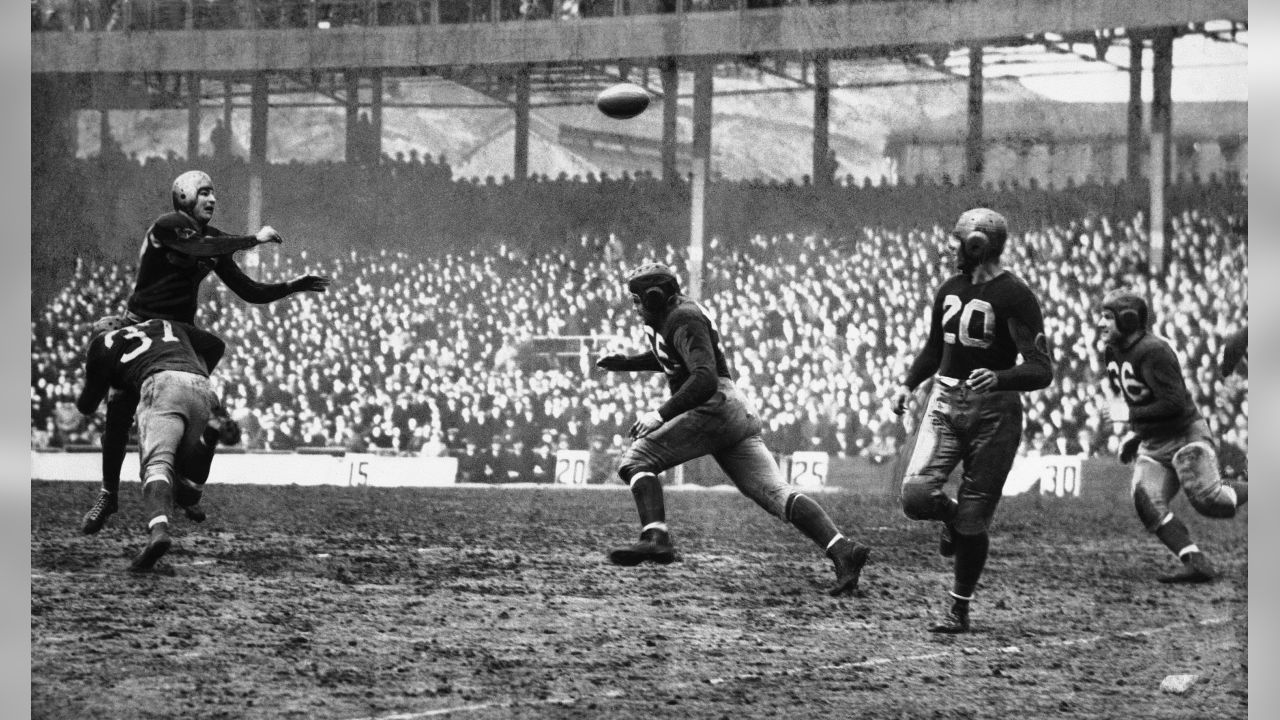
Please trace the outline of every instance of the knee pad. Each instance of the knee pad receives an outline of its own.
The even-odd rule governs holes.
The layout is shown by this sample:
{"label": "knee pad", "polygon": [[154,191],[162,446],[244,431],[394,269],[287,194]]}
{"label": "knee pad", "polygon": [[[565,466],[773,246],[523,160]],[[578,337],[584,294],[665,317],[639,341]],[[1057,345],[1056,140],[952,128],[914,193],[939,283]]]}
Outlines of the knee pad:
{"label": "knee pad", "polygon": [[917,483],[907,482],[902,485],[900,498],[901,506],[906,517],[915,520],[950,520],[945,516],[949,502],[942,491],[924,483]]}
{"label": "knee pad", "polygon": [[1189,444],[1177,451],[1172,458],[1172,463],[1179,482],[1190,504],[1202,515],[1215,518],[1229,518],[1235,516],[1236,502],[1230,493],[1224,492],[1218,467],[1216,453],[1210,444],[1201,440]]}

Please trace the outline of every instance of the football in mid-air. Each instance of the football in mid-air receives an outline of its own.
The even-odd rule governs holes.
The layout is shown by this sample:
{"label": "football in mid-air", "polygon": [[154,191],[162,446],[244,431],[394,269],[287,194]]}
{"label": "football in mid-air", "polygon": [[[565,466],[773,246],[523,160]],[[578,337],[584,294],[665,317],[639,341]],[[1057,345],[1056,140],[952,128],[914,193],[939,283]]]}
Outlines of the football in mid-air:
{"label": "football in mid-air", "polygon": [[648,106],[651,100],[649,93],[639,86],[628,82],[622,82],[609,87],[602,91],[596,98],[596,106],[604,115],[617,119],[627,119],[635,117],[642,113]]}

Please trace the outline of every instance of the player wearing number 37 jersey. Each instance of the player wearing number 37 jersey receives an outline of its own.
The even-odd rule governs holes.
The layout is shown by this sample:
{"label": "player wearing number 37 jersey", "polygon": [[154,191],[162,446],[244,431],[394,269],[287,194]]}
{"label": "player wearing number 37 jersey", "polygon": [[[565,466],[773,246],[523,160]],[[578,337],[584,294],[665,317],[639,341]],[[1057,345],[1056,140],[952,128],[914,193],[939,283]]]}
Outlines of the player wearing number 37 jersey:
{"label": "player wearing number 37 jersey", "polygon": [[[932,303],[929,337],[910,367],[893,399],[893,410],[900,414],[917,386],[936,374],[936,380],[908,452],[900,497],[904,513],[912,519],[943,522],[940,554],[953,558],[952,605],[933,632],[962,633],[970,630],[969,607],[989,553],[988,529],[1021,441],[1024,421],[1020,392],[1044,388],[1052,381],[1053,369],[1039,301],[1025,283],[1000,265],[1000,257],[1009,234],[1005,218],[991,209],[977,208],[962,213],[952,234],[957,244],[956,267],[960,272],[942,283]],[[962,476],[954,500],[943,490],[956,465],[962,465]]]}
{"label": "player wearing number 37 jersey", "polygon": [[133,324],[121,317],[109,317],[94,323],[85,366],[85,384],[77,400],[77,408],[86,415],[93,414],[111,389],[133,393],[139,398],[137,413],[144,502],[148,518],[149,542],[133,561],[132,570],[149,570],[170,547],[168,510],[171,499],[184,508],[198,503],[214,452],[202,436],[216,400],[197,347],[219,342],[208,333],[181,322],[155,319]]}

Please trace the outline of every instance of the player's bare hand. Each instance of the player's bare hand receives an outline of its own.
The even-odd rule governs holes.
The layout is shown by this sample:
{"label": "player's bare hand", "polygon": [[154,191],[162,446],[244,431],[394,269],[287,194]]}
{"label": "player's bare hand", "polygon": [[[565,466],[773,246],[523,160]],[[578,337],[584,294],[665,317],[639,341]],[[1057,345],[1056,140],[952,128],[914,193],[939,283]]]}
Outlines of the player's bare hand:
{"label": "player's bare hand", "polygon": [[596,361],[596,367],[608,371],[614,371],[621,370],[626,359],[626,356],[621,354],[612,354],[603,357]]}
{"label": "player's bare hand", "polygon": [[1119,453],[1119,460],[1124,464],[1128,464],[1134,461],[1136,457],[1138,448],[1140,444],[1140,440],[1135,434],[1127,438],[1122,444]]}
{"label": "player's bare hand", "polygon": [[260,244],[271,243],[273,242],[277,244],[282,243],[282,237],[275,229],[268,225],[263,227],[254,235]]}
{"label": "player's bare hand", "polygon": [[657,411],[651,410],[641,414],[630,430],[630,436],[637,439],[642,438],[651,433],[663,424],[663,419]]}
{"label": "player's bare hand", "polygon": [[905,386],[899,386],[896,391],[891,401],[891,408],[895,414],[901,415],[905,412],[907,405],[913,394],[911,390]]}
{"label": "player's bare hand", "polygon": [[294,285],[297,291],[324,293],[333,281],[328,276],[306,275],[295,280]]}
{"label": "player's bare hand", "polygon": [[969,389],[977,393],[985,393],[995,389],[997,384],[995,372],[988,368],[977,368],[971,371],[966,383]]}

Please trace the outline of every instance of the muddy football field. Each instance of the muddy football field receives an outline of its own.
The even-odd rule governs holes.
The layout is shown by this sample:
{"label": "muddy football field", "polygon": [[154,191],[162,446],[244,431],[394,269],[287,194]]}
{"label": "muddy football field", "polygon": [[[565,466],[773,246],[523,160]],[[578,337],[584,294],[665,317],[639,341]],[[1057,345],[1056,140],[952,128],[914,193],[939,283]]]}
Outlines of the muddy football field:
{"label": "muddy football field", "polygon": [[625,487],[458,487],[414,489],[227,485],[208,488],[206,523],[174,522],[174,548],[151,574],[133,575],[126,568],[145,537],[138,483],[125,483],[120,511],[98,536],[79,535],[80,517],[96,497],[96,483],[35,481],[31,484],[31,716],[38,718],[286,718],[336,720],[543,718],[1244,718],[1248,708],[1248,510],[1229,522],[1200,519],[1179,499],[1174,506],[1223,576],[1207,586],[1165,586],[1154,581],[1175,562],[1140,526],[1126,502],[1017,496],[1004,500],[992,531],[992,554],[973,610],[974,633],[956,637],[931,636],[926,627],[945,609],[950,563],[936,554],[936,525],[907,521],[892,500],[837,492],[816,495],[840,526],[874,548],[856,597],[829,598],[830,562],[808,540],[732,491],[680,488],[667,492],[667,511],[681,559],[670,566],[613,567],[604,558],[610,546],[632,542],[638,530],[633,502]]}

